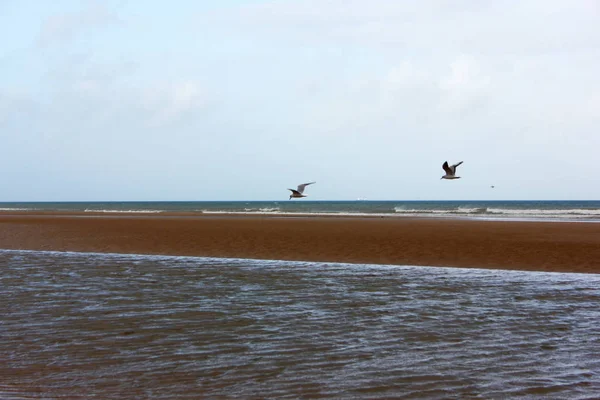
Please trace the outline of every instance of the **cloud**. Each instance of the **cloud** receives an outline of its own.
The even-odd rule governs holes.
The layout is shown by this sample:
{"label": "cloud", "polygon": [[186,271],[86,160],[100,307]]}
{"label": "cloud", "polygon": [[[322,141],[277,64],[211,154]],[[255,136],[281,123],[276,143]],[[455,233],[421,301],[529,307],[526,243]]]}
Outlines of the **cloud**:
{"label": "cloud", "polygon": [[207,105],[207,97],[201,86],[198,82],[189,80],[166,84],[161,87],[156,87],[152,89],[147,89],[142,101],[152,114],[149,119],[148,124],[155,127],[163,125],[180,119],[189,113],[198,112]]}
{"label": "cloud", "polygon": [[0,135],[8,135],[16,127],[30,126],[36,121],[32,118],[39,110],[39,105],[31,92],[22,89],[10,88],[0,88],[0,129]]}
{"label": "cloud", "polygon": [[273,41],[284,40],[323,46],[328,43],[349,43],[390,48],[400,51],[418,48],[432,52],[457,51],[468,54],[524,54],[589,50],[600,45],[600,34],[596,27],[599,13],[585,2],[569,3],[559,0],[538,1],[532,0],[497,2],[482,2],[437,0],[422,2],[391,0],[299,0],[291,2],[269,2],[239,7],[236,13],[218,11],[198,16],[205,24],[217,24],[228,29],[239,30],[251,35],[269,36]]}
{"label": "cloud", "polygon": [[442,78],[440,83],[440,87],[442,91],[442,108],[448,110],[461,111],[472,110],[475,106],[483,104],[486,96],[490,94],[491,78],[483,74],[478,63],[473,59],[465,56],[461,56],[450,63],[450,74]]}
{"label": "cloud", "polygon": [[[84,182],[89,173],[96,191],[121,199],[124,193],[150,198],[165,194],[163,187],[181,188],[168,193],[184,198],[244,198],[249,194],[238,190],[250,181],[261,181],[250,195],[257,199],[279,197],[279,182],[302,180],[304,175],[323,183],[319,191],[324,198],[356,197],[383,198],[475,198],[479,195],[472,185],[491,178],[513,186],[508,197],[562,196],[589,192],[567,179],[558,186],[542,169],[559,162],[564,177],[583,177],[592,172],[599,143],[600,95],[597,12],[592,3],[532,0],[497,2],[372,0],[296,0],[256,2],[224,7],[189,16],[181,9],[123,7],[118,16],[101,3],[91,3],[76,12],[58,14],[44,23],[39,40],[52,49],[36,47],[29,56],[18,55],[14,65],[29,65],[29,69],[14,68],[4,77],[14,88],[0,90],[0,133],[13,161],[26,160],[31,172]],[[441,161],[464,160],[469,179],[443,193],[428,178],[439,178]],[[110,26],[120,20],[133,22],[115,34]],[[527,180],[539,180],[539,190],[529,193]],[[43,198],[46,193],[34,187],[26,190]],[[181,26],[186,17],[195,19],[192,26]],[[358,178],[362,193],[354,193]],[[76,184],[68,193],[79,193]]]}
{"label": "cloud", "polygon": [[[304,96],[311,99],[307,109],[331,132],[338,128],[365,124],[367,120],[397,120],[396,115],[412,114],[414,121],[435,118],[489,117],[489,113],[511,115],[523,120],[551,118],[579,106],[593,115],[594,105],[593,95],[600,86],[596,83],[594,66],[599,64],[596,50],[600,45],[600,32],[597,28],[598,11],[588,3],[566,4],[559,0],[542,1],[531,0],[490,3],[439,0],[423,2],[388,0],[299,0],[291,2],[270,2],[241,6],[236,9],[196,15],[195,23],[202,22],[203,29],[211,29],[258,43],[257,51],[268,46],[293,57],[287,67],[295,71],[297,81],[306,81]],[[293,63],[306,48],[320,56],[313,69],[302,69]],[[573,88],[586,76],[591,90]],[[578,69],[578,77],[568,77],[574,67]]]}
{"label": "cloud", "polygon": [[[200,124],[206,115],[204,111],[210,104],[210,94],[201,81],[195,78],[172,80],[159,76],[146,79],[136,79],[138,74],[143,74],[143,68],[126,61],[100,64],[92,58],[82,57],[76,62],[59,62],[48,66],[53,72],[47,75],[50,81],[38,86],[35,90],[0,90],[0,122],[0,134],[27,136],[29,141],[40,141],[44,146],[57,149],[70,148],[63,151],[64,159],[79,158],[81,154],[71,149],[79,143],[83,148],[93,143],[99,149],[110,149],[113,143],[120,142],[125,149],[138,142],[141,137],[154,142],[166,141],[169,137],[174,138],[190,127]],[[11,147],[10,140],[4,145]],[[176,128],[168,134],[164,132]]]}
{"label": "cloud", "polygon": [[95,135],[101,132],[108,137],[114,132],[130,129],[143,130],[148,128],[159,129],[157,133],[174,126],[185,120],[189,124],[193,124],[204,115],[202,111],[208,106],[208,95],[199,82],[194,80],[184,80],[172,82],[146,82],[125,84],[120,81],[106,85],[102,80],[83,79],[74,82],[69,86],[54,94],[58,107],[53,106],[55,112],[61,114],[57,107],[70,109],[69,118],[63,122],[70,125],[70,119],[77,125],[72,127],[81,130],[87,134]]}
{"label": "cloud", "polygon": [[385,80],[388,84],[400,87],[406,87],[425,83],[429,78],[426,71],[416,66],[415,63],[404,59],[400,64],[390,69],[385,78]]}
{"label": "cloud", "polygon": [[99,2],[90,1],[82,11],[58,14],[47,18],[40,30],[37,41],[39,45],[45,46],[73,39],[75,37],[84,33],[90,32],[97,28],[108,25],[121,23],[119,17],[104,4]]}
{"label": "cloud", "polygon": [[396,64],[389,65],[383,71],[375,70],[363,71],[349,77],[328,78],[326,82],[321,83],[328,88],[313,99],[307,115],[303,119],[307,121],[307,128],[318,126],[330,135],[338,136],[346,136],[353,131],[364,134],[364,130],[369,130],[369,136],[392,139],[398,136],[398,130],[410,129],[424,134],[434,126],[442,125],[450,119],[460,118],[463,124],[467,124],[471,118],[480,118],[482,109],[496,106],[492,100],[495,88],[492,84],[492,78],[478,60],[472,56],[461,55],[454,58],[441,59],[434,65],[423,59],[403,60]]}
{"label": "cloud", "polygon": [[596,91],[598,92],[592,94],[588,100],[583,106],[582,109],[583,114],[592,118],[596,120],[600,120],[600,91]]}

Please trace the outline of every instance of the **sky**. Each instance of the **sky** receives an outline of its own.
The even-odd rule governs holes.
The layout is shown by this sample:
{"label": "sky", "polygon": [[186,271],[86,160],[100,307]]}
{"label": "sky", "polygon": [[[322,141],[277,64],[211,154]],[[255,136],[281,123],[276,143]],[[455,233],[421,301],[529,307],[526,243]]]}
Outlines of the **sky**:
{"label": "sky", "polygon": [[[426,0],[181,0],[168,2],[149,0],[68,1],[0,0],[0,135],[2,148],[0,201],[287,200],[289,187],[316,180],[306,192],[311,200],[376,200],[600,199],[600,0],[510,0],[497,2]],[[459,181],[440,180],[443,161],[465,163],[458,168]]]}

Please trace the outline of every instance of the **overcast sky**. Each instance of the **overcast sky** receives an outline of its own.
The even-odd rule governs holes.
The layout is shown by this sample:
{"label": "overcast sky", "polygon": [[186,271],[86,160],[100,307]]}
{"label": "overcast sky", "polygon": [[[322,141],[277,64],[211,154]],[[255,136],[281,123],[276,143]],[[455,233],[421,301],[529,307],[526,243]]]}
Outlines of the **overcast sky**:
{"label": "overcast sky", "polygon": [[[318,182],[307,190],[310,199],[405,199],[409,200],[482,199],[600,199],[600,2],[596,0],[432,1],[370,0],[308,0],[72,1],[4,0],[0,2],[0,72],[1,201],[124,200],[287,200],[287,188],[309,180]],[[464,161],[456,181],[441,180],[443,161]]]}

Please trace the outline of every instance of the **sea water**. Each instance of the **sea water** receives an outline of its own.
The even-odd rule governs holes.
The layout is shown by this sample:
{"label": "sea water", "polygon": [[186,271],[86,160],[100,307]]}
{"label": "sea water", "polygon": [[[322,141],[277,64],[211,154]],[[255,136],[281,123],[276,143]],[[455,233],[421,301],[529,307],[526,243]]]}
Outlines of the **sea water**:
{"label": "sea water", "polygon": [[221,214],[230,213],[256,215],[317,215],[409,217],[435,217],[523,220],[594,221],[600,221],[600,201],[313,201],[302,199],[301,200],[265,201],[161,202],[41,202],[37,203],[23,202],[0,203],[0,211],[52,211],[129,213],[152,214],[170,212],[184,212],[208,214]]}
{"label": "sea water", "polygon": [[600,275],[422,267],[81,253],[0,251],[0,398],[119,398],[186,399],[209,398],[324,398],[505,399],[591,399],[600,394]]}

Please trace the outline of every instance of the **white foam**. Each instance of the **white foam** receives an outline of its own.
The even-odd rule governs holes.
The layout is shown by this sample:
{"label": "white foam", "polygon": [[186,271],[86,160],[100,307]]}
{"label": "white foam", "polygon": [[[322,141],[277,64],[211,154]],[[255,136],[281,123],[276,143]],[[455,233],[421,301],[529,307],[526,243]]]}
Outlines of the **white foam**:
{"label": "white foam", "polygon": [[240,215],[269,215],[292,216],[339,216],[341,217],[348,216],[381,217],[385,216],[390,217],[398,216],[392,213],[375,213],[353,212],[298,212],[276,211],[238,211],[216,210],[204,210],[197,210],[205,214],[212,214],[221,215],[225,214]]}
{"label": "white foam", "polygon": [[475,208],[462,207],[458,207],[458,212],[463,213],[472,214],[476,213],[480,213],[485,212],[486,209],[485,208],[481,208],[473,207]]}
{"label": "white foam", "polygon": [[0,254],[34,255],[43,254],[67,257],[76,257],[89,256],[108,259],[149,260],[163,261],[220,262],[242,263],[264,267],[299,266],[342,267],[368,269],[431,270],[447,275],[455,274],[484,275],[493,275],[497,277],[501,275],[522,275],[534,278],[542,275],[559,278],[569,277],[577,279],[583,279],[587,282],[592,281],[600,281],[600,274],[592,273],[515,270],[480,268],[449,267],[437,265],[415,265],[358,263],[323,261],[301,261],[270,259],[263,259],[232,257],[219,257],[193,256],[127,253],[77,251],[31,250],[0,249]]}
{"label": "white foam", "polygon": [[84,212],[97,213],[161,213],[166,211],[164,210],[126,210],[104,209],[85,209]]}
{"label": "white foam", "polygon": [[545,218],[549,217],[560,218],[591,218],[600,217],[600,209],[524,209],[494,208],[460,207],[452,209],[407,209],[403,207],[394,207],[395,213],[402,214],[421,215],[446,215],[450,216],[455,215],[481,215],[482,217],[489,216],[524,217],[530,217]]}
{"label": "white foam", "polygon": [[455,214],[477,214],[485,212],[485,208],[476,208],[460,207],[453,209],[407,209],[403,207],[395,207],[394,209],[395,213],[414,214],[446,214],[450,215]]}
{"label": "white foam", "polygon": [[[545,209],[512,208],[492,207],[476,207],[467,205],[453,208],[409,208],[402,206],[391,207],[387,210],[373,210],[373,212],[355,211],[285,211],[278,207],[250,207],[236,210],[218,209],[197,209],[188,211],[211,215],[272,215],[286,217],[299,217],[320,216],[343,217],[397,217],[462,218],[487,220],[552,221],[579,221],[600,222],[600,208]],[[153,214],[175,212],[180,210],[142,209],[101,209],[87,208],[83,212],[91,213],[138,214]],[[44,209],[11,207],[0,208],[0,211],[39,211]],[[66,209],[62,211],[76,211]]]}
{"label": "white foam", "polygon": [[268,208],[270,207],[266,207],[264,208],[245,208],[244,211],[247,212],[251,213],[255,212],[270,213],[274,213],[280,211],[280,208],[278,207]]}
{"label": "white foam", "polygon": [[579,215],[586,216],[600,216],[600,209],[512,209],[492,208],[488,208],[487,212],[492,214],[515,215],[540,216],[550,215],[551,216],[560,216],[564,215],[571,216]]}
{"label": "white foam", "polygon": [[278,208],[274,209],[265,208],[255,209],[245,209],[245,211],[211,210],[195,210],[208,215],[270,215],[296,217],[324,216],[339,217],[393,217],[397,218],[408,217],[451,218],[463,218],[488,220],[539,221],[567,221],[579,220],[600,221],[600,209],[551,210],[503,209],[468,207],[460,207],[453,209],[408,209],[401,207],[395,207],[393,212],[342,212],[334,211],[330,212],[292,211],[282,211]]}

